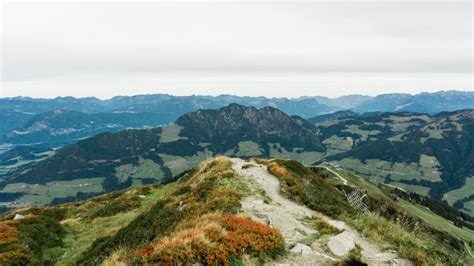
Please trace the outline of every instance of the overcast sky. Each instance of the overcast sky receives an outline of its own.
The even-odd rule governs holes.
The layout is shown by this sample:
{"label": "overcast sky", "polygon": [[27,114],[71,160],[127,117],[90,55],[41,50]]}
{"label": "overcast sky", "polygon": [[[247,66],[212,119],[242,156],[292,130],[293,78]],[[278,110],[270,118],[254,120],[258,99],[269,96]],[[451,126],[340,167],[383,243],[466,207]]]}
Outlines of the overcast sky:
{"label": "overcast sky", "polygon": [[106,98],[116,95],[128,95],[144,93],[168,93],[178,95],[202,94],[213,95],[219,94],[256,95],[283,97],[296,97],[304,95],[321,95],[333,97],[348,94],[365,94],[372,95],[389,92],[404,92],[413,93],[453,89],[473,91],[473,54],[472,50],[473,18],[473,5],[471,1],[422,2],[416,3],[401,1],[348,2],[276,3],[266,2],[258,4],[246,2],[170,3],[145,2],[141,3],[109,2],[100,3],[51,3],[3,2],[2,11],[1,97],[22,95],[38,97],[75,96],[94,96]]}

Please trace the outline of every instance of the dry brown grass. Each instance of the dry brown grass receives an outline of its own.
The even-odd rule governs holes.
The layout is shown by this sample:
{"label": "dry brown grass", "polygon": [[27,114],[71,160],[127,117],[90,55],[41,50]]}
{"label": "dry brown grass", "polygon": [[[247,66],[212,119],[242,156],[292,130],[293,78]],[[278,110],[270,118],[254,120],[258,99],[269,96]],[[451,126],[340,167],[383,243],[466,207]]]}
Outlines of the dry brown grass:
{"label": "dry brown grass", "polygon": [[196,186],[204,180],[208,178],[217,176],[222,177],[230,177],[236,175],[232,168],[232,162],[228,158],[223,156],[220,156],[215,158],[204,161],[206,162],[201,163],[197,170],[193,175],[193,177],[188,179],[186,184],[192,187]]}
{"label": "dry brown grass", "polygon": [[102,263],[102,266],[123,266],[127,265],[128,257],[129,253],[126,249],[122,248],[121,248],[116,251]]}

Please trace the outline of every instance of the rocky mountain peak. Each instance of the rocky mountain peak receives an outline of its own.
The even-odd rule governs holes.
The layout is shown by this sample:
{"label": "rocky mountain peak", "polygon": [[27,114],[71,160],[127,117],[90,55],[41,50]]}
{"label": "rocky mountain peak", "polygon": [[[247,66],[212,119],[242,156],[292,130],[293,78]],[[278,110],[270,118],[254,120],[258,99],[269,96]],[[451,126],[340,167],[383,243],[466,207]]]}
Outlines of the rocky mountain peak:
{"label": "rocky mountain peak", "polygon": [[249,140],[264,143],[281,142],[282,140],[288,144],[288,148],[309,148],[319,150],[323,150],[324,148],[319,138],[314,132],[312,126],[298,117],[292,117],[273,107],[265,107],[258,109],[237,104],[232,104],[216,110],[201,110],[183,115],[175,122],[184,128],[180,135],[196,140],[196,142],[217,143],[215,142],[230,143],[232,139],[239,140]]}

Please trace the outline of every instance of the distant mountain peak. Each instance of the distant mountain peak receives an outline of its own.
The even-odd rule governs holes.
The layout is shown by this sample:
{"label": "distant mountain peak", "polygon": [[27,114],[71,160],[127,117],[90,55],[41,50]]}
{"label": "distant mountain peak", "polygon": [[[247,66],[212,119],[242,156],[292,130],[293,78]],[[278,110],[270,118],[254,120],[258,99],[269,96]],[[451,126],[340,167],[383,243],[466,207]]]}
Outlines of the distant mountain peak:
{"label": "distant mountain peak", "polygon": [[[180,134],[200,142],[224,143],[230,147],[235,145],[234,141],[245,140],[245,138],[258,142],[267,143],[278,142],[282,141],[293,147],[301,147],[312,148],[316,150],[324,150],[324,147],[320,141],[318,136],[314,133],[314,128],[300,117],[292,117],[275,108],[268,106],[258,109],[254,107],[248,107],[237,104],[231,104],[219,109],[213,110],[201,110],[183,115],[175,122],[184,128]],[[246,136],[243,140],[241,136]]]}

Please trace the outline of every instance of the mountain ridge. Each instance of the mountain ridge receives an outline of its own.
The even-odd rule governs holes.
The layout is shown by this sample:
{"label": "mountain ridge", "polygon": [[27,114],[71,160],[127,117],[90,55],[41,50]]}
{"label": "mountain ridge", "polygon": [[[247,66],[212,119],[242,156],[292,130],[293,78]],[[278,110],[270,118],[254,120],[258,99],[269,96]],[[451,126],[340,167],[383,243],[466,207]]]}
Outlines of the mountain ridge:
{"label": "mountain ridge", "polygon": [[[288,158],[298,160],[308,165],[325,161],[334,163],[368,178],[394,185],[442,200],[469,212],[472,208],[469,196],[470,172],[462,169],[472,169],[469,163],[473,138],[471,133],[472,121],[471,110],[443,113],[434,116],[409,112],[378,113],[353,116],[344,116],[313,125],[300,117],[288,115],[272,107],[255,108],[233,104],[216,110],[201,110],[184,115],[174,124],[159,128],[126,130],[116,133],[103,133],[56,151],[54,156],[10,174],[0,182],[0,197],[7,199],[3,205],[9,205],[13,196],[21,203],[34,202],[41,204],[86,198],[94,195],[136,185],[164,182],[208,158],[222,154],[244,158],[255,157]],[[445,149],[460,153],[455,157],[446,155]],[[57,187],[64,187],[68,194],[57,194]],[[25,158],[33,158],[29,152],[25,150]]]}

